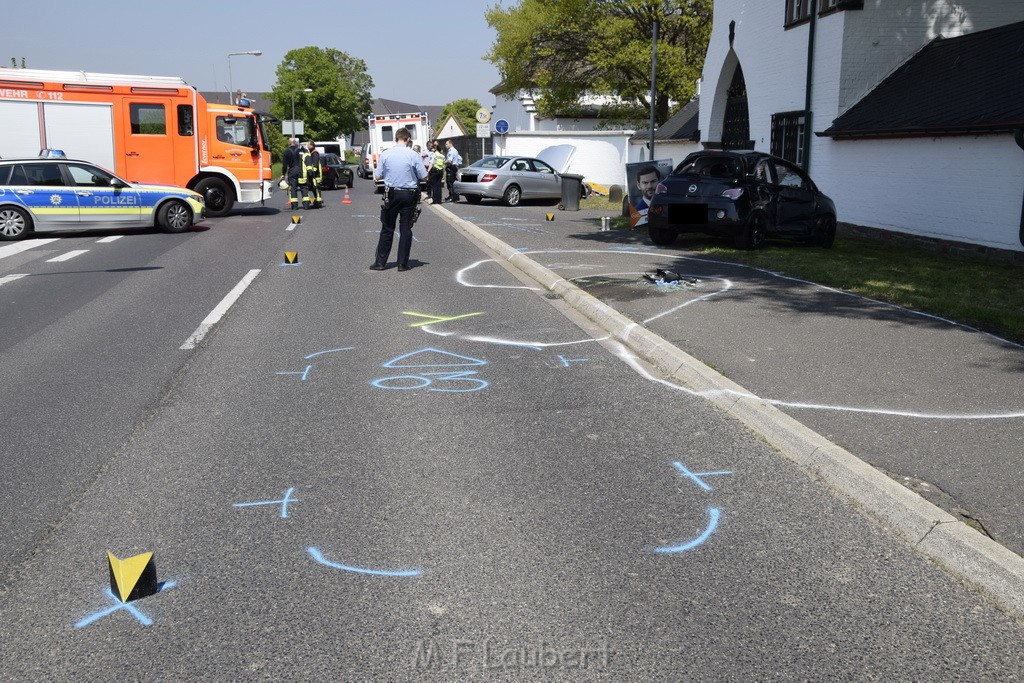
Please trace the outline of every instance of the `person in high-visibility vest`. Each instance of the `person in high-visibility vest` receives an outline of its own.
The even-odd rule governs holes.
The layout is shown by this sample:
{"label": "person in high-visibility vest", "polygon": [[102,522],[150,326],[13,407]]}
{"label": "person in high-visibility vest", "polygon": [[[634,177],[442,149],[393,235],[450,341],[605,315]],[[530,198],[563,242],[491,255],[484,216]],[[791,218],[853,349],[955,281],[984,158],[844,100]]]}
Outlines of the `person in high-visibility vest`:
{"label": "person in high-visibility vest", "polygon": [[320,153],[316,150],[314,141],[308,141],[308,154],[306,158],[308,167],[307,172],[307,182],[309,190],[310,203],[313,208],[323,208],[323,202],[320,188],[322,180],[320,157]]}
{"label": "person in high-visibility vest", "polygon": [[297,180],[298,192],[302,202],[302,209],[310,209],[311,195],[308,185],[309,180],[308,171],[308,163],[309,153],[305,146],[299,145],[299,162],[298,160],[299,173]]}

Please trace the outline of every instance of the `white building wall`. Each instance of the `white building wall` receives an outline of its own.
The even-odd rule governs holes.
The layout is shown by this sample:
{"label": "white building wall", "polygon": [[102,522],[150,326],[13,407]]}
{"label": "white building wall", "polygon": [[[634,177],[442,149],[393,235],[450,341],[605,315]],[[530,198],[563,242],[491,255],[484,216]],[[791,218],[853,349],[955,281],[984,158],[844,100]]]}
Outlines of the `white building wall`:
{"label": "white building wall", "polygon": [[[655,160],[666,159],[671,159],[673,167],[677,166],[688,154],[704,149],[700,142],[680,141],[659,141],[655,140]],[[628,160],[631,163],[649,160],[647,141],[631,141],[629,147]]]}
{"label": "white building wall", "polygon": [[1024,182],[1024,153],[1009,135],[944,138],[919,138],[899,140],[868,140],[832,142],[843,162],[846,172],[829,193],[836,202],[840,220],[854,224],[1023,252],[1019,236]]}

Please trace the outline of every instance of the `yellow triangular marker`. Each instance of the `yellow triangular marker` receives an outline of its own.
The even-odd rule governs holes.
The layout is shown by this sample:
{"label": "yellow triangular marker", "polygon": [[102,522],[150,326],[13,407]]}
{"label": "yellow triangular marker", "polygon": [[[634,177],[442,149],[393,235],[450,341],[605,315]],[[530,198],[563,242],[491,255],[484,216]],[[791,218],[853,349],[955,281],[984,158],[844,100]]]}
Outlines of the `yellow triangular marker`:
{"label": "yellow triangular marker", "polygon": [[285,260],[286,264],[297,264],[297,256],[298,256],[297,252],[284,252]]}
{"label": "yellow triangular marker", "polygon": [[119,595],[122,602],[126,602],[157,593],[156,570],[152,552],[143,553],[127,559],[121,560],[108,551],[107,554],[110,572],[111,590]]}
{"label": "yellow triangular marker", "polygon": [[300,224],[301,222],[301,216],[297,215],[292,215],[291,218],[293,224]]}
{"label": "yellow triangular marker", "polygon": [[554,221],[554,213],[547,213],[546,216],[546,220],[549,221]]}

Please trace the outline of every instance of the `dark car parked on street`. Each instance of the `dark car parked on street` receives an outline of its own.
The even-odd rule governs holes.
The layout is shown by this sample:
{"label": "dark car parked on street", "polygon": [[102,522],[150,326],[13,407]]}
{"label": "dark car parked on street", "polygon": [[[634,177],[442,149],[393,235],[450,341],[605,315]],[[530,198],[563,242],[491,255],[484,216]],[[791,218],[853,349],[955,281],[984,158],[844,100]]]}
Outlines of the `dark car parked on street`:
{"label": "dark car parked on street", "polygon": [[341,159],[337,154],[329,153],[321,154],[320,164],[321,164],[322,181],[321,185],[322,189],[337,189],[340,187],[352,188],[354,174],[351,166]]}
{"label": "dark car parked on street", "polygon": [[683,233],[700,233],[731,237],[736,248],[753,249],[761,247],[767,238],[778,237],[802,240],[811,245],[827,248],[833,246],[836,230],[836,211],[834,202],[820,191],[807,174],[789,161],[763,153],[751,151],[703,151],[690,154],[658,185],[647,214],[648,235],[655,244],[668,247]]}

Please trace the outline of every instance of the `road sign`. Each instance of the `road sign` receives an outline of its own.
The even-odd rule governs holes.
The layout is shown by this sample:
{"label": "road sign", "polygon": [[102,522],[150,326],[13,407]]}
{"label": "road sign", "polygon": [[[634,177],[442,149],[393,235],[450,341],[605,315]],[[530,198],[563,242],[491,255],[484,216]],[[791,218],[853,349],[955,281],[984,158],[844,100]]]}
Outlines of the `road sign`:
{"label": "road sign", "polygon": [[476,121],[481,124],[490,123],[491,113],[488,109],[484,108],[479,108],[476,113]]}
{"label": "road sign", "polygon": [[498,119],[495,123],[494,127],[496,132],[500,134],[504,134],[508,132],[509,128],[509,123],[504,119]]}
{"label": "road sign", "polygon": [[478,123],[476,127],[476,137],[481,138],[489,138],[491,135],[490,126],[486,123]]}

